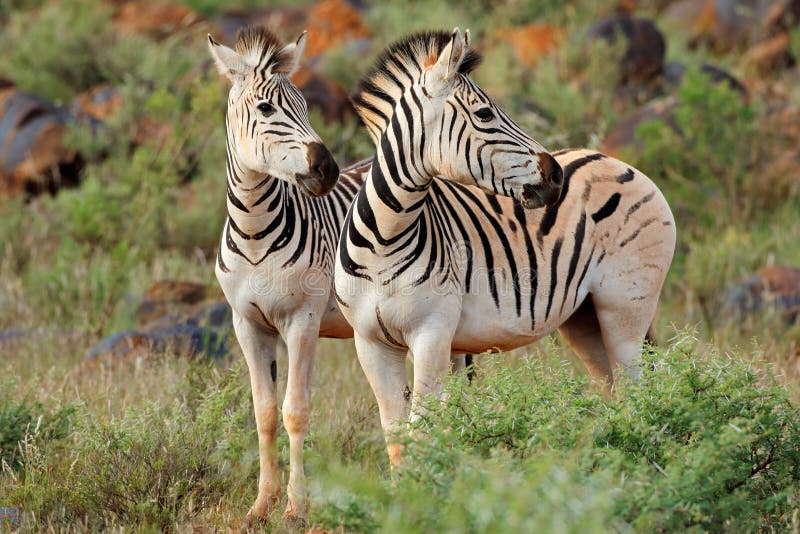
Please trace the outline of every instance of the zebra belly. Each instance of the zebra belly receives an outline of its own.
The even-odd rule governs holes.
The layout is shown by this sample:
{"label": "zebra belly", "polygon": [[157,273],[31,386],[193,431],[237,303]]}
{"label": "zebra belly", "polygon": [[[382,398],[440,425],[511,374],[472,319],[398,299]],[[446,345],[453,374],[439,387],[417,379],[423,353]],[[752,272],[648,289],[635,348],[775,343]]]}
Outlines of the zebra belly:
{"label": "zebra belly", "polygon": [[[453,352],[466,352],[475,353],[491,351],[505,351],[515,349],[535,342],[553,332],[573,314],[577,306],[567,305],[545,319],[543,311],[536,312],[536,321],[532,321],[530,314],[526,310],[517,315],[515,311],[506,309],[500,310],[495,307],[492,313],[485,311],[486,299],[464,295],[462,313],[453,341]],[[586,287],[580,287],[575,302],[580,305],[587,294]],[[523,301],[530,297],[523,295]],[[540,306],[544,310],[546,306]]]}

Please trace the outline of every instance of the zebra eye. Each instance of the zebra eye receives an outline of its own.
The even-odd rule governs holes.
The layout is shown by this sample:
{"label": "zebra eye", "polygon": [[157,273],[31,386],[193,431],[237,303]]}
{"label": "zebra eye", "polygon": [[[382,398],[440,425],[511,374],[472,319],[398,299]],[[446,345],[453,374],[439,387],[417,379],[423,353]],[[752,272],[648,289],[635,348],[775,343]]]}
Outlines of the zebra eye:
{"label": "zebra eye", "polygon": [[275,107],[270,104],[266,102],[262,102],[257,105],[257,108],[264,116],[268,116],[272,114],[276,111]]}
{"label": "zebra eye", "polygon": [[488,106],[480,109],[475,112],[475,116],[482,122],[487,122],[492,120],[495,116],[492,110]]}

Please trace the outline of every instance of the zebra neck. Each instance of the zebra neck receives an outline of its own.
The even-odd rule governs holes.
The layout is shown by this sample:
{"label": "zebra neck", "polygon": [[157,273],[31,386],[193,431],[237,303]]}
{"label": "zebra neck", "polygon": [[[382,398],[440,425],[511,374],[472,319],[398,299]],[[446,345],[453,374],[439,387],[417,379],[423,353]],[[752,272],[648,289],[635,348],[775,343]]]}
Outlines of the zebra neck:
{"label": "zebra neck", "polygon": [[225,238],[228,242],[228,248],[252,261],[257,261],[273,244],[274,233],[281,225],[282,220],[291,217],[286,210],[294,210],[295,202],[286,202],[287,190],[291,186],[274,177],[249,173],[245,174],[231,173],[232,168],[229,164],[227,186],[227,206],[228,220]]}
{"label": "zebra neck", "polygon": [[423,153],[426,147],[410,142],[410,147],[404,143],[403,138],[395,135],[400,130],[390,127],[380,137],[377,153],[366,181],[368,194],[359,195],[358,211],[362,220],[370,227],[374,221],[378,244],[393,244],[393,238],[406,234],[408,229],[416,224],[429,192],[433,174],[425,169]]}

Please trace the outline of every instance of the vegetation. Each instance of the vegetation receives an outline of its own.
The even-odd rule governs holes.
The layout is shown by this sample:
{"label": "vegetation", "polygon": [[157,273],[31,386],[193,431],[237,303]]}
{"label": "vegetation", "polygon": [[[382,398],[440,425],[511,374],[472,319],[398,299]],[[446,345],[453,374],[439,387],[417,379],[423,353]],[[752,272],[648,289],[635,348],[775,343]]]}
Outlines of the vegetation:
{"label": "vegetation", "polygon": [[[361,16],[373,35],[364,54],[336,44],[315,67],[349,91],[385,43],[409,30],[427,27],[469,27],[486,60],[474,75],[525,128],[548,147],[601,146],[609,131],[652,97],[671,103],[671,119],[643,122],[621,156],[657,181],[675,211],[680,240],[657,320],[660,345],[646,356],[648,367],[641,382],[624,384],[615,401],[602,397],[558,336],[512,355],[479,355],[475,384],[456,377],[447,384],[448,399],[413,427],[402,469],[390,476],[374,401],[349,341],[324,340],[318,352],[306,462],[311,488],[311,522],[320,530],[353,532],[480,531],[633,532],[669,531],[724,532],[797,530],[800,513],[800,434],[798,345],[800,328],[768,314],[740,322],[722,314],[725,291],[743,277],[769,264],[800,266],[800,194],[796,147],[775,109],[800,105],[797,67],[755,75],[743,62],[741,49],[719,54],[704,46],[688,48],[688,28],[666,31],[667,59],[689,66],[677,88],[647,87],[644,99],[617,85],[621,43],[586,42],[586,27],[615,11],[617,1],[411,2],[371,2]],[[280,531],[297,529],[275,513],[266,524],[248,524],[243,518],[255,495],[258,459],[248,382],[238,351],[223,363],[193,360],[170,351],[122,364],[82,362],[87,349],[106,335],[130,327],[142,293],[153,281],[171,278],[213,284],[213,264],[224,213],[224,85],[206,61],[206,23],[164,36],[116,30],[115,5],[99,0],[13,1],[0,3],[0,79],[12,80],[17,88],[66,107],[83,92],[101,83],[117,88],[122,106],[100,122],[82,119],[71,126],[66,142],[87,160],[79,186],[50,196],[0,198],[0,508],[20,508],[23,530],[177,530],[249,527]],[[313,108],[310,120],[341,164],[370,155],[372,143],[354,120],[328,122]],[[525,22],[557,27],[559,40],[533,64],[525,65],[499,34]],[[722,66],[748,82],[747,98],[701,73],[704,62]],[[231,6],[216,0],[182,1],[209,21]],[[288,439],[279,439],[281,466],[288,465]],[[264,7],[265,3],[242,0],[233,7]],[[638,14],[660,20],[655,8],[645,7]],[[790,48],[798,53],[798,30],[793,29]],[[279,357],[279,384],[286,376],[283,355]]]}

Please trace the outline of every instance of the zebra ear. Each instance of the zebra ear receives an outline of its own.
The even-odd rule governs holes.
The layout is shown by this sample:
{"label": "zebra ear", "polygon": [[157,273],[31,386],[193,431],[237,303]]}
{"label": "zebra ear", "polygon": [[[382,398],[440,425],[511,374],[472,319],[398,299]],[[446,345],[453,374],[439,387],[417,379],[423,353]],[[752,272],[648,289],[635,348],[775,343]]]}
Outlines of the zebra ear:
{"label": "zebra ear", "polygon": [[234,84],[241,80],[246,72],[244,59],[232,49],[215,41],[209,33],[208,40],[210,53],[220,74],[227,77]]}
{"label": "zebra ear", "polygon": [[[442,81],[446,81],[450,79],[458,72],[459,66],[464,56],[467,49],[467,44],[459,29],[460,28],[454,28],[450,41],[441,52],[436,62],[431,68],[431,72]],[[469,38],[467,32],[467,40]]]}
{"label": "zebra ear", "polygon": [[303,31],[296,41],[285,46],[279,53],[280,57],[285,59],[276,63],[281,64],[272,69],[275,72],[280,72],[284,73],[288,76],[292,76],[300,67],[300,62],[305,47],[307,36],[307,32]]}

